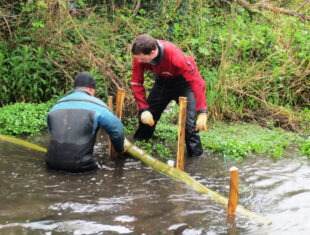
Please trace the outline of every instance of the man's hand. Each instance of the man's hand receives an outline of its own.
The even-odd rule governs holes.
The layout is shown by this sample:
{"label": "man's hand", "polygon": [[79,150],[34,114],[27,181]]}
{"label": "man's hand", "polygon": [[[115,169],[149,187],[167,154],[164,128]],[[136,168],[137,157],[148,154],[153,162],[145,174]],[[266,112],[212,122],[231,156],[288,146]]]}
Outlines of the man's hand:
{"label": "man's hand", "polygon": [[198,131],[202,130],[207,131],[207,113],[202,113],[198,114],[198,115],[196,123],[196,131]]}
{"label": "man's hand", "polygon": [[141,115],[141,122],[144,124],[146,124],[152,127],[153,125],[154,127],[155,122],[154,122],[152,114],[148,111],[143,111]]}

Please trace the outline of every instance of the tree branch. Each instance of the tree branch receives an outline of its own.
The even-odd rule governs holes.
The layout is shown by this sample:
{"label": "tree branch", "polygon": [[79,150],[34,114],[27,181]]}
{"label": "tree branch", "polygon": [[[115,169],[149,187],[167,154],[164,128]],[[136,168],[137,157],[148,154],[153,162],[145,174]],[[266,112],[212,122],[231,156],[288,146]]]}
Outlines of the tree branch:
{"label": "tree branch", "polygon": [[49,56],[45,55],[43,56],[50,61],[56,66],[64,73],[65,73],[72,83],[74,82],[74,80],[70,75],[64,68],[51,58]]}
{"label": "tree branch", "polygon": [[262,9],[270,11],[277,13],[284,14],[292,16],[295,16],[303,20],[307,20],[310,21],[310,16],[307,16],[305,12],[300,12],[301,9],[305,7],[305,5],[309,3],[310,1],[308,0],[303,4],[301,5],[297,11],[294,11],[281,8],[275,6],[268,2],[263,0],[258,2],[254,4],[250,4],[245,0],[236,0],[237,3],[243,7],[248,11],[252,13],[257,13],[262,15],[262,13],[254,10],[261,9]]}

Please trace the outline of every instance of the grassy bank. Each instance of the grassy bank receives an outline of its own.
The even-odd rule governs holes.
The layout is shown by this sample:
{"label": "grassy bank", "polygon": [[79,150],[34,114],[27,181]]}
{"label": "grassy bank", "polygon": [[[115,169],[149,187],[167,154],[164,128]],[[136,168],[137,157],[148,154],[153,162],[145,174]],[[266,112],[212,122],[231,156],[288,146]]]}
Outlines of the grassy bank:
{"label": "grassy bank", "polygon": [[[310,160],[310,135],[309,128],[300,133],[290,132],[277,127],[271,126],[268,128],[262,127],[257,124],[250,124],[238,122],[231,122],[227,123],[219,121],[209,123],[208,128],[208,132],[200,132],[203,149],[223,156],[240,160],[245,157],[255,154],[262,154],[277,159],[287,156],[292,150],[299,152],[300,156],[307,156]],[[36,104],[18,103],[0,108],[0,134],[15,136],[28,135],[34,135],[46,129],[45,117],[56,100],[52,100],[46,103]],[[175,103],[168,112],[164,112],[158,124],[153,138],[148,142],[138,141],[134,143],[141,147],[150,153],[161,158],[170,158],[175,157],[178,131],[177,121],[178,107]],[[137,119],[124,117],[124,127],[127,135],[132,135],[137,127]]]}
{"label": "grassy bank", "polygon": [[[290,151],[299,152],[300,156],[307,156],[310,160],[310,130],[306,128],[300,133],[285,131],[281,128],[272,126],[268,128],[262,127],[257,124],[250,124],[239,122],[229,122],[215,121],[208,124],[208,132],[200,132],[203,149],[227,157],[240,160],[250,155],[257,154],[262,154],[277,159],[287,156]],[[45,119],[49,110],[57,100],[53,99],[48,102],[39,104],[18,103],[0,108],[0,134],[13,136],[34,135],[43,130],[47,130]],[[157,126],[154,136],[149,142],[137,141],[136,144],[155,156],[166,159],[175,157],[176,153],[178,130],[177,121],[178,107],[175,103],[168,111],[164,113]],[[136,129],[137,125],[137,119],[124,117],[124,127],[126,135],[132,135]]]}
{"label": "grassy bank", "polygon": [[[210,152],[216,153],[222,156],[239,160],[251,155],[259,154],[276,159],[280,159],[287,156],[292,152],[299,153],[299,156],[307,156],[310,160],[310,131],[307,127],[298,133],[284,130],[280,127],[276,127],[271,123],[269,127],[263,127],[257,124],[241,122],[235,122],[213,121],[208,124],[208,132],[200,132],[203,149]],[[174,157],[176,155],[177,137],[178,132],[177,119],[178,108],[176,104],[169,112],[164,113],[158,124],[152,140],[148,142],[135,142],[137,145],[142,147],[157,156],[164,158]],[[134,130],[134,125],[126,125],[129,132]]]}

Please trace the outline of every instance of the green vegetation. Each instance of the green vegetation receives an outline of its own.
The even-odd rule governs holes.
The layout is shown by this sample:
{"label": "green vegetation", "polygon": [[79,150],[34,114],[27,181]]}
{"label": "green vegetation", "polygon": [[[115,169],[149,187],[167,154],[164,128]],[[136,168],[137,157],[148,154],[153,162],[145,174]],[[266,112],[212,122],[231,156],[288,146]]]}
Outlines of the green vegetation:
{"label": "green vegetation", "polygon": [[30,48],[29,46],[25,45],[10,50],[7,43],[0,43],[0,76],[2,80],[2,85],[0,88],[0,105],[17,102],[32,102],[47,101],[54,95],[60,93],[55,89],[62,82],[56,78],[60,73],[56,70],[54,68],[51,62],[44,57],[43,50],[41,47],[35,48]]}
{"label": "green vegetation", "polygon": [[282,158],[285,154],[286,150],[299,140],[299,136],[297,134],[290,132],[286,132],[278,128],[271,129],[263,128],[255,124],[233,123],[214,123],[208,133],[202,133],[202,137],[203,145],[206,149],[210,149],[225,156],[237,159],[241,159],[253,153],[262,154],[276,158]]}
{"label": "green vegetation", "polygon": [[[271,127],[267,128],[263,128],[257,124],[250,124],[238,122],[227,123],[218,121],[210,123],[208,132],[200,132],[203,149],[213,152],[225,157],[232,158],[236,160],[240,160],[250,155],[259,154],[278,159],[288,156],[290,152],[299,152],[310,159],[310,139],[305,138],[305,136],[309,136],[310,130],[301,133],[287,132],[280,128]],[[176,122],[176,114],[178,114],[178,106],[174,105],[170,112],[164,113],[156,128],[154,136],[149,142],[139,141],[135,142],[136,145],[141,147],[150,153],[163,158],[170,158],[176,155],[178,129],[177,125],[170,125]],[[158,148],[157,143],[163,144],[167,150],[163,150],[163,147]]]}
{"label": "green vegetation", "polygon": [[303,141],[301,141],[300,145],[301,149],[301,153],[306,156],[310,159],[310,137],[307,137],[309,138]]}
{"label": "green vegetation", "polygon": [[[299,18],[261,9],[250,12],[234,1],[170,0],[131,1],[121,0],[106,1],[96,0],[88,1],[80,0],[75,2],[77,11],[70,14],[69,1],[63,0],[54,1],[29,0],[25,1],[1,1],[0,6],[0,107],[0,133],[14,135],[34,134],[45,127],[44,118],[53,101],[47,101],[72,89],[72,82],[77,73],[89,70],[94,76],[98,84],[97,96],[105,101],[108,95],[115,95],[119,86],[126,89],[124,117],[126,133],[132,133],[137,124],[137,109],[130,88],[132,60],[131,43],[138,34],[147,33],[159,39],[169,40],[178,45],[185,53],[194,57],[200,72],[205,81],[209,115],[211,122],[209,132],[201,134],[204,148],[228,157],[242,158],[252,153],[264,153],[275,158],[282,158],[292,143],[296,143],[302,154],[309,157],[310,101],[310,25],[308,20],[309,4],[301,0],[291,0],[271,1],[274,6],[300,12]],[[171,123],[177,124],[177,108],[173,107],[174,112],[163,115],[155,133],[154,144],[140,143],[153,154],[164,157],[171,157],[175,151],[173,146],[164,147],[163,143],[176,142],[177,130]],[[152,86],[154,76],[148,72],[145,77],[145,85],[147,90]],[[234,124],[224,124],[228,121],[246,121],[256,125]],[[283,132],[279,127],[296,132]],[[24,102],[24,104],[8,105],[16,102]],[[252,0],[248,3],[255,4],[257,0]]]}
{"label": "green vegetation", "polygon": [[[294,152],[299,151],[302,155],[307,156],[310,160],[310,138],[303,135],[309,136],[309,132],[303,132],[304,135],[291,132],[287,132],[280,128],[272,127],[268,129],[255,124],[235,123],[226,123],[217,121],[210,123],[208,132],[200,132],[203,149],[216,153],[222,156],[239,160],[253,154],[261,154],[278,159],[288,155],[291,147]],[[45,119],[49,110],[57,100],[53,99],[48,102],[39,104],[18,103],[0,108],[0,134],[15,136],[26,135],[33,135],[43,130],[47,130]],[[174,103],[169,112],[164,113],[156,128],[153,138],[149,142],[141,141],[136,141],[135,144],[155,156],[165,159],[174,158],[176,155],[178,128],[177,123],[178,106]],[[126,119],[124,128],[127,135],[133,134],[137,125],[137,119]]]}
{"label": "green vegetation", "polygon": [[45,118],[48,112],[57,100],[53,99],[48,102],[39,104],[23,103],[17,103],[12,105],[8,105],[3,108],[0,108],[0,133],[3,134],[13,136],[28,135],[32,135],[36,134],[42,130],[46,129],[46,125]]}
{"label": "green vegetation", "polygon": [[[300,125],[309,125],[300,114],[309,104],[310,82],[309,76],[310,50],[310,24],[297,17],[274,13],[266,10],[258,14],[250,13],[234,1],[215,1],[179,0],[165,1],[158,0],[144,1],[75,1],[77,11],[71,14],[68,0],[53,1],[30,0],[0,5],[0,15],[4,20],[0,27],[1,42],[0,59],[0,99],[1,106],[18,101],[27,102],[45,102],[59,92],[65,92],[70,89],[73,78],[79,71],[92,71],[97,77],[100,86],[99,97],[106,100],[108,95],[114,95],[118,87],[124,87],[130,95],[130,87],[132,56],[130,50],[133,39],[140,33],[148,33],[157,38],[174,42],[195,59],[200,72],[207,84],[206,92],[209,109],[209,117],[215,120],[231,119],[236,120],[258,121],[262,126],[268,126],[271,119],[277,126],[296,131],[300,130]],[[303,1],[285,1],[271,2],[277,7],[281,7],[306,13],[309,5],[302,5]],[[127,95],[125,103],[127,117],[133,117],[136,113],[136,106],[132,96]],[[145,77],[146,88],[149,89],[153,83],[153,75],[148,73]]]}

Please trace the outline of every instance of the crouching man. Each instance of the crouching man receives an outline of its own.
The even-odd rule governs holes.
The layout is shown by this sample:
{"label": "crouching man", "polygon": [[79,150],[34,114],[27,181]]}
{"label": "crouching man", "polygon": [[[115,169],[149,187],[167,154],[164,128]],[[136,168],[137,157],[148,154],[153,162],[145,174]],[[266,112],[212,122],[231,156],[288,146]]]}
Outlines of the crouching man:
{"label": "crouching man", "polygon": [[91,171],[98,168],[98,164],[97,160],[93,155],[93,150],[96,139],[96,133],[101,126],[108,134],[116,152],[120,153],[124,151],[124,132],[122,123],[108,108],[106,104],[97,98],[94,97],[96,85],[95,81],[91,74],[87,72],[82,72],[75,77],[74,86],[75,90],[70,94],[64,97],[57,102],[48,113],[47,120],[48,129],[51,136],[47,153],[45,157],[47,167],[52,169],[75,173]]}

